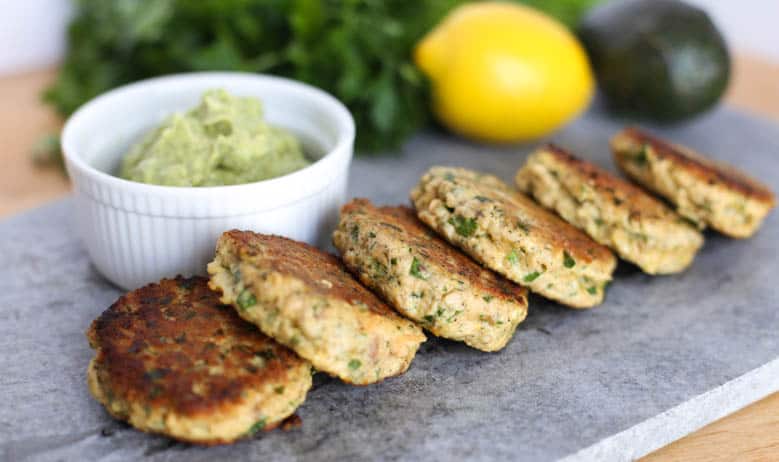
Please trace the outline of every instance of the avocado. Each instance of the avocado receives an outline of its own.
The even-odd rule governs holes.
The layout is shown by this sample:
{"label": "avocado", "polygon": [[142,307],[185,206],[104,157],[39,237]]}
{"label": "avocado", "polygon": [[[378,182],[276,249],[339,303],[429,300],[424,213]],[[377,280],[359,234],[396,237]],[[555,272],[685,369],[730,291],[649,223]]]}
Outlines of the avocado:
{"label": "avocado", "polygon": [[709,109],[720,99],[726,88],[730,77],[730,58],[724,39],[705,11],[678,0],[627,0],[606,2],[592,9],[581,23],[577,31],[589,54],[600,88],[608,106],[617,111],[663,122],[671,122],[685,119]]}

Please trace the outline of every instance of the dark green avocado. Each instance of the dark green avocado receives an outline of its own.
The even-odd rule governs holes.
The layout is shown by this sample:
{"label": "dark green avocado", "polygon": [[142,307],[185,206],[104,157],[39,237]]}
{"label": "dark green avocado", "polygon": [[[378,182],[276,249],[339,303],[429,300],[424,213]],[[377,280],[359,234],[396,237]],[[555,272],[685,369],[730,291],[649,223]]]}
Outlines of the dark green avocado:
{"label": "dark green avocado", "polygon": [[581,22],[578,32],[589,54],[599,85],[609,107],[615,110],[659,121],[671,122],[687,118],[711,108],[720,98],[726,89],[730,75],[730,58],[723,37],[703,10],[677,0],[627,0],[607,2],[593,9]]}

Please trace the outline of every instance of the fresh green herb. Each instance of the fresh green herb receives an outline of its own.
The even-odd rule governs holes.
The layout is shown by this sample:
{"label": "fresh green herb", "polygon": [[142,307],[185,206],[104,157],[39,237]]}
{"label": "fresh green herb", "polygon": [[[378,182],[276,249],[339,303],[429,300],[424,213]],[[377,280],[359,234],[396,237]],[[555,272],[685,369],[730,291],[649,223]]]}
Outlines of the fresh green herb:
{"label": "fresh green herb", "polygon": [[466,218],[461,215],[456,215],[449,218],[448,223],[454,226],[456,233],[461,236],[466,237],[473,235],[477,228],[477,224],[475,218]]}
{"label": "fresh green herb", "polygon": [[285,389],[285,387],[283,386],[278,386],[274,388],[274,392],[277,394],[283,394]]}
{"label": "fresh green herb", "polygon": [[485,295],[482,297],[484,301],[489,303],[494,297],[490,295]]}
{"label": "fresh green herb", "polygon": [[475,199],[482,203],[488,202],[492,202],[492,200],[484,196],[478,195],[474,197],[476,198]]}
{"label": "fresh green herb", "polygon": [[600,227],[601,225],[602,227],[605,223],[605,221],[604,220],[600,218],[596,218],[594,221],[595,224]]}
{"label": "fresh green herb", "polygon": [[436,321],[435,320],[434,316],[430,315],[426,315],[422,318],[428,323],[432,324]]}
{"label": "fresh green herb", "polygon": [[410,267],[409,274],[419,279],[426,280],[427,278],[422,272],[423,269],[419,260],[415,256]]}
{"label": "fresh green herb", "polygon": [[514,265],[518,264],[519,260],[518,255],[515,249],[512,249],[510,253],[508,254],[506,258],[509,262],[510,264]]}
{"label": "fresh green herb", "polygon": [[455,177],[454,176],[451,172],[448,172],[444,174],[444,179],[447,181],[454,182]]}
{"label": "fresh green herb", "polygon": [[354,225],[351,229],[350,232],[350,236],[351,234],[352,241],[356,242],[358,240],[359,236],[359,227],[358,225]]}
{"label": "fresh green herb", "polygon": [[391,258],[390,260],[390,264],[392,265],[396,265],[397,263],[397,259],[395,258]]}
{"label": "fresh green herb", "polygon": [[264,429],[267,419],[263,417],[252,425],[248,430],[246,433],[248,436],[252,436]]}
{"label": "fresh green herb", "polygon": [[523,281],[526,282],[532,282],[537,279],[540,275],[541,273],[534,271],[524,276]]}
{"label": "fresh green herb", "polygon": [[593,286],[587,288],[587,292],[592,295],[596,295],[597,293],[597,287]]}
{"label": "fresh green herb", "polygon": [[575,260],[570,256],[567,251],[564,251],[563,256],[563,263],[566,268],[573,268],[576,264]]}
{"label": "fresh green herb", "polygon": [[436,314],[437,317],[439,317],[443,316],[444,312],[444,309],[442,307],[438,307]]}
{"label": "fresh green herb", "polygon": [[236,301],[239,307],[243,310],[245,310],[255,305],[256,305],[257,301],[255,296],[248,289],[244,289],[238,296]]}
{"label": "fresh green herb", "polygon": [[[159,0],[114,1],[96,0],[77,0],[67,38],[69,47],[56,82],[45,92],[45,100],[63,115],[69,115],[86,101],[111,88],[133,81],[158,75],[180,72],[215,70],[271,73],[305,81],[332,93],[347,106],[356,119],[359,149],[373,151],[395,147],[429,121],[429,92],[426,80],[412,62],[412,51],[416,43],[454,7],[463,4],[466,0],[430,0],[425,2],[356,0],[351,1],[283,0],[227,0],[223,1]],[[520,0],[557,18],[569,26],[575,26],[583,13],[598,0]]]}
{"label": "fresh green herb", "polygon": [[354,370],[356,370],[360,368],[362,364],[360,360],[356,359],[351,359],[348,364],[349,369]]}
{"label": "fresh green herb", "polygon": [[376,235],[373,231],[369,232],[368,236],[370,239],[374,239],[376,236]]}

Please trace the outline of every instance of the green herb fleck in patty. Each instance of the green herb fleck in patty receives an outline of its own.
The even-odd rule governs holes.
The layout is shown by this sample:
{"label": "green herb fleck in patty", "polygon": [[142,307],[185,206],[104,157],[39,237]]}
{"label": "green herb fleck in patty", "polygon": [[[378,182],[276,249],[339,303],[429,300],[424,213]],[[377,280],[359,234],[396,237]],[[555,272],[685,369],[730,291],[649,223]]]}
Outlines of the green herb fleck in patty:
{"label": "green herb fleck in patty", "polygon": [[570,256],[567,251],[564,251],[563,256],[563,263],[566,268],[573,268],[576,264],[575,260]]}
{"label": "green herb fleck in patty", "polygon": [[425,280],[427,279],[422,273],[422,269],[420,261],[414,256],[412,263],[410,267],[409,274],[419,279]]}
{"label": "green herb fleck in patty", "polygon": [[353,359],[349,361],[348,365],[349,369],[354,370],[356,370],[360,368],[361,366],[362,365],[360,360],[356,359]]}
{"label": "green herb fleck in patty", "polygon": [[524,276],[523,281],[528,283],[533,281],[537,279],[540,275],[540,273],[536,271],[534,271]]}
{"label": "green herb fleck in patty", "polygon": [[251,436],[264,429],[266,422],[267,418],[263,417],[252,425],[247,432],[247,436]]}
{"label": "green herb fleck in patty", "polygon": [[454,226],[456,233],[461,236],[466,237],[473,235],[477,228],[477,224],[475,219],[471,218],[466,218],[461,215],[456,215],[449,218],[448,223]]}
{"label": "green herb fleck in patty", "polygon": [[244,289],[238,296],[236,301],[239,307],[243,310],[245,310],[257,304],[256,298],[248,289]]}

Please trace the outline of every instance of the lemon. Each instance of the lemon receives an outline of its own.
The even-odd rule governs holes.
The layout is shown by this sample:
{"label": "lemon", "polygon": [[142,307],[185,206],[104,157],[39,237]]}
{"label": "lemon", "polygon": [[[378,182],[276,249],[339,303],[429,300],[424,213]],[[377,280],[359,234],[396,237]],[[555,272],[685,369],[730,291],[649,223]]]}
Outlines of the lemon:
{"label": "lemon", "polygon": [[594,80],[584,49],[566,27],[543,13],[525,6],[498,2],[480,2],[457,7],[418,43],[414,51],[415,63],[430,80],[433,94],[433,111],[441,122],[451,130],[464,136],[490,142],[514,142],[534,139],[550,133],[571,119],[587,106],[594,92]]}

